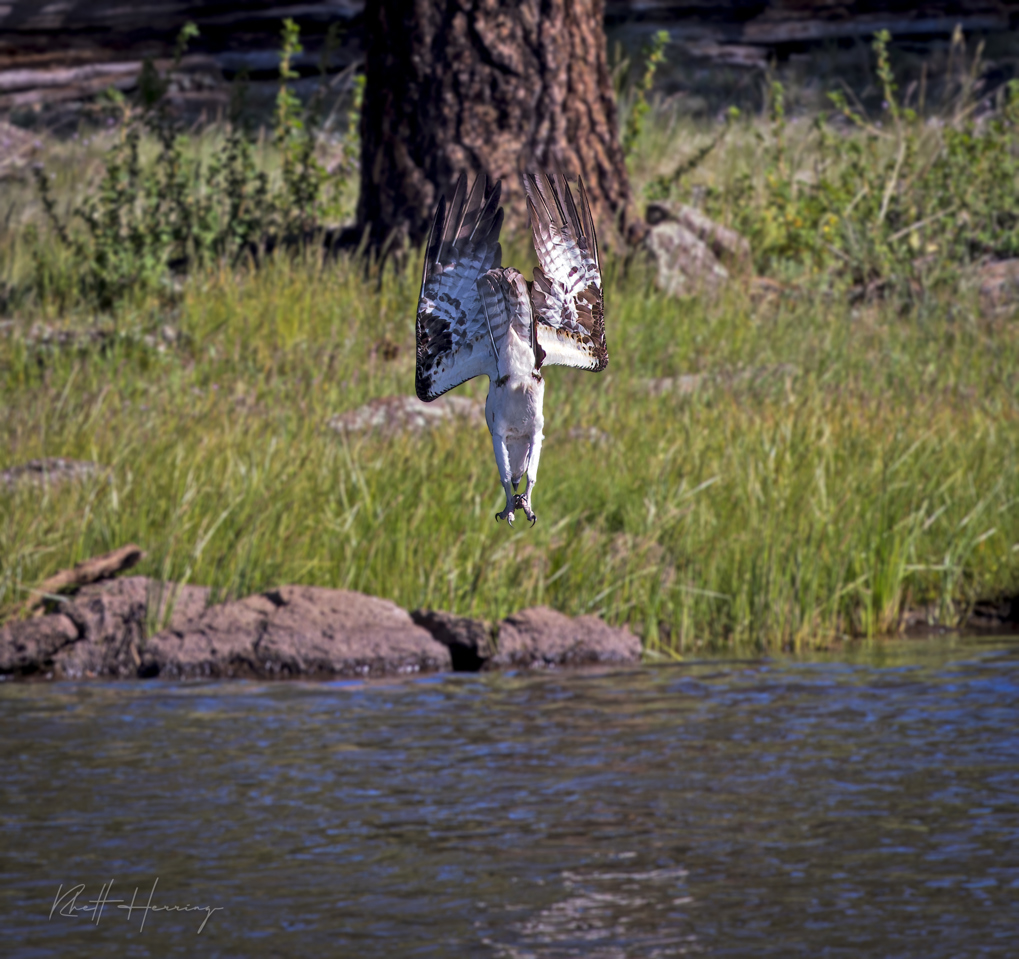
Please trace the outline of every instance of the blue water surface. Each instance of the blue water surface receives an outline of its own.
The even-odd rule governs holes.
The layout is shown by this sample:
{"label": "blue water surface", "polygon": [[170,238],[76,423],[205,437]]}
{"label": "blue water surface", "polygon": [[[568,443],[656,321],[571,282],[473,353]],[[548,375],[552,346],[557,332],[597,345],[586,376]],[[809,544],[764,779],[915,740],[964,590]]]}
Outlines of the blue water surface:
{"label": "blue water surface", "polygon": [[0,685],[0,823],[0,899],[5,955],[474,957],[861,956],[940,958],[1019,955],[1019,640],[999,639],[885,643],[811,660],[717,661],[588,673],[453,675],[388,683],[94,682]]}

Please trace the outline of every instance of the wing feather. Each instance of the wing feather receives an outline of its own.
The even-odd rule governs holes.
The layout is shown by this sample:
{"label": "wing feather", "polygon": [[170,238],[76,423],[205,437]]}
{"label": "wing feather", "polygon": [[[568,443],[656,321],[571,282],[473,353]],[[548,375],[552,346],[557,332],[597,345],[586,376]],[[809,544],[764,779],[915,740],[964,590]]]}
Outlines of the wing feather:
{"label": "wing feather", "polygon": [[578,180],[579,206],[564,175],[559,173],[548,175],[525,175],[524,180],[532,235],[540,266],[534,270],[532,297],[539,364],[561,365],[599,371],[607,366],[608,358],[604,326],[604,308],[598,246],[587,193],[582,180]]}
{"label": "wing feather", "polygon": [[501,185],[498,181],[490,191],[484,176],[477,177],[469,194],[466,189],[466,176],[461,174],[448,207],[443,196],[438,203],[428,237],[416,323],[416,393],[421,400],[429,401],[472,377],[497,369],[477,287],[478,278],[501,264],[501,247],[498,241],[504,214],[499,204]]}

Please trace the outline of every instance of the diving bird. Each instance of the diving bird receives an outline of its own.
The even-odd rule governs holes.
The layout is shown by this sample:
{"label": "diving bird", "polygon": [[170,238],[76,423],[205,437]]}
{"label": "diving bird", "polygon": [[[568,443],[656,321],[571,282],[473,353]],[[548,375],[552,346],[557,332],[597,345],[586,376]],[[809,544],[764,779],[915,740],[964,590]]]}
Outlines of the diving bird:
{"label": "diving bird", "polygon": [[[499,235],[503,220],[500,180],[489,191],[486,179],[479,175],[468,195],[465,176],[461,174],[448,207],[444,195],[437,204],[428,239],[416,323],[416,393],[426,403],[479,374],[490,377],[485,413],[507,506],[495,516],[512,524],[516,510],[522,510],[533,526],[536,518],[531,504],[543,439],[544,366],[559,365],[601,372],[608,364],[603,315],[603,296],[598,247],[586,189],[578,178],[576,200],[564,174],[523,176],[532,238],[539,262],[529,283],[517,269],[502,267]],[[520,481],[526,477],[523,492],[518,492]]]}

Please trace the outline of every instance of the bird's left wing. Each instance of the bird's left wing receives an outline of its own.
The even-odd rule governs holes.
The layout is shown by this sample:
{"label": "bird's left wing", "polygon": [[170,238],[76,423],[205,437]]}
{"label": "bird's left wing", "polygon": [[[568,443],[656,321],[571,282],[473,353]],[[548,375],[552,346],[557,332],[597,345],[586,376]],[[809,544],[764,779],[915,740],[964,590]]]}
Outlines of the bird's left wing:
{"label": "bird's left wing", "polygon": [[477,286],[479,278],[502,263],[499,236],[504,214],[499,205],[501,186],[499,182],[488,192],[484,176],[478,176],[468,196],[465,176],[461,174],[448,209],[444,197],[440,198],[432,224],[427,245],[416,323],[416,393],[421,400],[430,401],[478,374],[497,375],[497,362]]}
{"label": "bird's left wing", "polygon": [[540,266],[535,269],[532,290],[537,364],[560,365],[598,371],[607,367],[608,357],[605,335],[603,298],[598,247],[588,199],[582,180],[578,181],[579,206],[575,201],[565,176],[558,173],[550,175],[525,175],[524,180],[532,235]]}

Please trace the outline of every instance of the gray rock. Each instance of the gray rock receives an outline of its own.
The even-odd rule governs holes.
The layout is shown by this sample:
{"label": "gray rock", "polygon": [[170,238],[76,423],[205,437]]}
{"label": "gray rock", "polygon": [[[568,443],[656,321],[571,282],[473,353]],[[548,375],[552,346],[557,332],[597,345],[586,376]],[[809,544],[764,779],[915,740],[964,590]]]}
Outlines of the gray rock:
{"label": "gray rock", "polygon": [[508,617],[499,624],[497,652],[490,665],[497,668],[542,668],[607,664],[633,664],[640,661],[641,641],[626,628],[614,628],[595,616],[581,616],[574,619],[547,607],[534,607]]}
{"label": "gray rock", "polygon": [[6,121],[0,121],[0,179],[15,175],[27,165],[33,155],[42,145],[37,136]]}
{"label": "gray rock", "polygon": [[673,295],[687,295],[698,292],[717,293],[733,272],[748,272],[751,266],[751,250],[748,241],[736,231],[718,224],[696,208],[671,201],[662,201],[648,205],[645,219],[649,227],[643,242],[657,265],[656,281],[659,288]]}
{"label": "gray rock", "polygon": [[705,374],[682,374],[674,377],[647,378],[639,381],[641,385],[651,397],[656,397],[667,394],[684,395],[691,395],[706,385],[710,378]]}
{"label": "gray rock", "polygon": [[0,471],[0,484],[12,489],[21,483],[26,482],[37,486],[58,485],[70,481],[87,479],[99,473],[104,472],[104,468],[91,461],[81,461],[59,457],[48,457],[34,460]]}
{"label": "gray rock", "polygon": [[475,672],[484,669],[495,653],[491,626],[485,622],[436,610],[417,609],[410,613],[413,622],[427,630],[435,640],[441,643],[449,649],[453,671]]}
{"label": "gray rock", "polygon": [[351,591],[302,586],[287,586],[244,599],[210,607],[182,627],[161,632],[146,642],[139,674],[183,679],[210,676],[250,676],[263,678],[357,676],[362,677],[446,670],[451,668],[450,651],[412,621],[408,613],[393,603]]}
{"label": "gray rock", "polygon": [[594,445],[609,445],[612,441],[611,435],[605,431],[593,426],[587,427],[573,427],[566,431],[566,437],[571,440],[588,443]]}
{"label": "gray rock", "polygon": [[749,242],[739,233],[712,220],[695,207],[670,201],[661,201],[649,204],[646,214],[647,223],[652,226],[666,222],[675,222],[701,240],[727,269],[738,272],[749,269],[751,265],[751,250]]}
{"label": "gray rock", "polygon": [[1019,302],[1019,259],[992,262],[982,265],[977,272],[977,280],[979,284],[979,295],[981,306],[985,312],[995,314],[1011,312]]}
{"label": "gray rock", "polygon": [[648,378],[637,381],[652,398],[667,395],[687,396],[710,387],[737,389],[758,389],[766,387],[787,384],[799,375],[799,368],[792,364],[777,364],[772,366],[717,371],[711,373],[687,374],[671,377]]}
{"label": "gray rock", "polygon": [[657,266],[656,283],[661,290],[674,296],[690,295],[697,292],[717,293],[730,276],[705,242],[684,226],[674,221],[666,221],[650,227],[644,239],[645,245],[652,255]]}
{"label": "gray rock", "polygon": [[709,61],[718,66],[724,65],[744,68],[767,69],[769,52],[768,47],[736,44],[726,42],[720,43],[710,39],[687,42],[684,47],[688,56]]}
{"label": "gray rock", "polygon": [[483,420],[484,408],[481,402],[465,397],[444,395],[429,403],[424,403],[415,396],[392,396],[375,399],[358,408],[332,417],[327,423],[330,428],[342,434],[354,434],[374,432],[389,436],[405,432],[420,433],[454,419],[461,418],[472,421]]}

